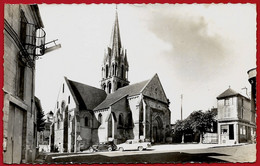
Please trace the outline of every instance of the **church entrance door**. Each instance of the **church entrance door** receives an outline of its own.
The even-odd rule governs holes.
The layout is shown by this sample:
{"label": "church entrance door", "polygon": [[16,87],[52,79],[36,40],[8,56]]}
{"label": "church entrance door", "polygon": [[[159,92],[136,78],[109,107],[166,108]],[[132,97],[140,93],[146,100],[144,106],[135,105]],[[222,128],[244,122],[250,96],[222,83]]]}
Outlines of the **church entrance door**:
{"label": "church entrance door", "polygon": [[163,124],[161,118],[158,116],[157,116],[154,121],[153,124],[153,141],[156,143],[158,143],[162,141],[163,137],[161,130],[163,129]]}

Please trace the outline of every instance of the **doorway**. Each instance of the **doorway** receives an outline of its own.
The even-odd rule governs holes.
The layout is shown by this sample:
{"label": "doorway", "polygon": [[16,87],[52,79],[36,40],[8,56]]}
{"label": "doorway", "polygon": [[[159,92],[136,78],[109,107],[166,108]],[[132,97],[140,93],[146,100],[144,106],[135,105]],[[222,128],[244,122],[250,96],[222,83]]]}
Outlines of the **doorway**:
{"label": "doorway", "polygon": [[6,154],[4,158],[5,161],[3,162],[7,163],[12,164],[10,163],[20,164],[22,159],[22,148],[23,128],[24,116],[24,112],[20,109],[16,107],[12,104],[10,104],[8,124],[8,132],[7,145],[7,149]]}
{"label": "doorway", "polygon": [[153,124],[153,141],[154,143],[158,143],[162,142],[163,138],[162,129],[163,131],[163,123],[160,117],[158,116],[157,116],[154,121]]}

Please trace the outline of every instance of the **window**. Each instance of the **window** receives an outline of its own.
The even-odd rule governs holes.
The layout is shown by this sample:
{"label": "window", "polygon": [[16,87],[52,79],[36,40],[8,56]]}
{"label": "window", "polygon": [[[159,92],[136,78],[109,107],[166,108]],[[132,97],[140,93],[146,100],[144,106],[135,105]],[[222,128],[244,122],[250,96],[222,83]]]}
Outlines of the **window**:
{"label": "window", "polygon": [[109,81],[108,86],[108,93],[111,93],[111,88],[112,90],[111,84]]}
{"label": "window", "polygon": [[21,99],[23,99],[24,93],[24,86],[25,70],[25,66],[19,59],[18,66],[18,83],[17,92],[17,96]]}
{"label": "window", "polygon": [[20,34],[20,38],[21,42],[25,47],[27,32],[27,26],[28,22],[23,11],[21,9],[21,21]]}
{"label": "window", "polygon": [[123,121],[123,116],[122,112],[119,116],[119,125],[122,126],[123,126],[124,122]]}
{"label": "window", "polygon": [[57,100],[57,108],[59,108],[59,102]]}
{"label": "window", "polygon": [[116,65],[112,64],[112,74],[115,75],[115,66]]}
{"label": "window", "polygon": [[227,118],[231,116],[231,111],[229,107],[226,107],[224,111],[224,117]]}
{"label": "window", "polygon": [[226,134],[227,133],[227,129],[222,129],[222,134]]}
{"label": "window", "polygon": [[231,124],[229,126],[229,138],[230,140],[234,140],[234,126],[235,125]]}
{"label": "window", "polygon": [[86,127],[89,126],[89,121],[88,117],[85,117],[85,125]]}
{"label": "window", "polygon": [[70,96],[68,96],[68,104],[70,104]]}
{"label": "window", "polygon": [[229,99],[225,99],[224,101],[224,105],[227,106],[230,104],[229,101]]}
{"label": "window", "polygon": [[243,126],[243,135],[246,135],[246,126]]}
{"label": "window", "polygon": [[119,81],[117,84],[117,89],[121,88],[121,83]]}
{"label": "window", "polygon": [[64,85],[63,83],[62,91],[64,94]]}
{"label": "window", "polygon": [[100,112],[98,116],[98,120],[102,125],[102,114]]}
{"label": "window", "polygon": [[124,66],[122,64],[121,69],[121,78],[124,78]]}
{"label": "window", "polygon": [[105,76],[107,79],[108,75],[108,65],[106,65],[106,72],[105,70],[106,74]]}
{"label": "window", "polygon": [[60,129],[60,121],[58,116],[57,127],[57,129]]}

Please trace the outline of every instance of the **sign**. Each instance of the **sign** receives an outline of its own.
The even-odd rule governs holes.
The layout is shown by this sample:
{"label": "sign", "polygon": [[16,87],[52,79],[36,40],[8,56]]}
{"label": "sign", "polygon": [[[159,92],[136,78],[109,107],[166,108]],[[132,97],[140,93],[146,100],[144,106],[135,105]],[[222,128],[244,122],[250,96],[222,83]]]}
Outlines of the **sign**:
{"label": "sign", "polygon": [[81,141],[82,139],[80,135],[78,135],[77,140],[77,141]]}

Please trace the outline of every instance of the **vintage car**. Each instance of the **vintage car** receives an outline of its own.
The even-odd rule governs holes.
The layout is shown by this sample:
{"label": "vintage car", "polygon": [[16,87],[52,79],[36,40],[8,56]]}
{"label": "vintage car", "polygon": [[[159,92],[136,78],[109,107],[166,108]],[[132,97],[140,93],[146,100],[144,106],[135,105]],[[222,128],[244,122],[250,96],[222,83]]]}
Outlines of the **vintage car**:
{"label": "vintage car", "polygon": [[151,143],[149,142],[144,142],[141,140],[128,140],[124,143],[120,144],[117,145],[117,149],[122,152],[122,151],[127,150],[136,150],[143,151],[141,150],[149,148],[151,147]]}
{"label": "vintage car", "polygon": [[89,149],[90,152],[94,152],[105,151],[114,151],[118,148],[117,147],[113,142],[101,142],[101,143],[94,145],[92,145]]}

